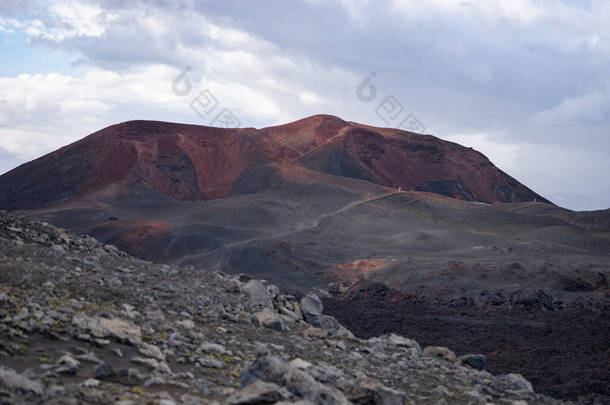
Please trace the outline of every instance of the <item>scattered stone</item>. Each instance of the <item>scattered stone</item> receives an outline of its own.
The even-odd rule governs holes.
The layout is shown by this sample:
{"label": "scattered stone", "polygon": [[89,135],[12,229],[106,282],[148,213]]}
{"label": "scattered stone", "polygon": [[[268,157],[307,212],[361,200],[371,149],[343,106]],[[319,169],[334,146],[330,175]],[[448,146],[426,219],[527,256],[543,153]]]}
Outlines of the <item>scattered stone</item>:
{"label": "scattered stone", "polygon": [[275,384],[257,380],[234,394],[227,399],[227,404],[232,405],[238,405],[271,404],[290,398],[290,394],[286,389],[282,388]]}
{"label": "scattered stone", "polygon": [[199,347],[200,350],[204,352],[213,352],[224,353],[222,354],[228,353],[228,352],[224,346],[219,344],[212,343],[206,342],[207,343],[202,343]]}
{"label": "scattered stone", "polygon": [[478,370],[484,370],[486,361],[485,355],[481,354],[466,354],[458,357],[458,361],[462,364],[466,365]]}
{"label": "scattered stone", "polygon": [[141,328],[127,321],[120,319],[93,318],[88,321],[88,327],[91,331],[91,333],[94,337],[103,338],[114,338],[120,342],[129,343],[133,345],[138,345],[141,341]]}
{"label": "scattered stone", "polygon": [[260,311],[254,314],[251,319],[256,325],[263,326],[270,329],[275,330],[279,332],[286,332],[289,330],[282,318],[276,313],[269,310],[263,310],[265,311]]}
{"label": "scattered stone", "polygon": [[328,332],[320,328],[310,327],[305,330],[301,333],[305,336],[311,337],[315,337],[320,339],[324,339],[328,336]]}
{"label": "scattered stone", "polygon": [[61,255],[65,254],[66,252],[64,248],[60,245],[52,245],[51,248],[53,251]]}
{"label": "scattered stone", "polygon": [[241,291],[245,294],[251,306],[256,306],[272,308],[272,303],[268,291],[264,284],[261,281],[252,279],[245,284],[241,287]]}
{"label": "scattered stone", "polygon": [[298,398],[310,400],[315,403],[324,404],[333,404],[346,405],[349,403],[345,396],[335,388],[324,385],[317,381],[308,373],[295,367],[272,355],[265,355],[257,358],[244,372],[241,383],[241,387],[244,388],[252,384],[258,380],[274,383],[280,386],[284,387]]}
{"label": "scattered stone", "polygon": [[96,378],[101,379],[112,377],[116,375],[116,373],[112,367],[109,363],[104,362],[104,363],[98,365],[95,370],[95,374]]}
{"label": "scattered stone", "polygon": [[135,357],[130,360],[134,363],[144,365],[148,367],[153,370],[161,372],[165,374],[172,374],[172,372],[168,365],[164,362],[158,361],[151,358],[147,358]]}
{"label": "scattered stone", "polygon": [[202,358],[198,359],[198,361],[201,365],[205,367],[217,369],[221,369],[225,368],[225,364],[222,362],[216,359],[214,359],[210,357],[205,357],[207,358]]}
{"label": "scattered stone", "polygon": [[335,317],[326,315],[322,315],[320,318],[320,324],[322,328],[327,331],[329,335],[347,338],[354,338],[354,335],[346,328],[341,325]]}
{"label": "scattered stone", "polygon": [[509,374],[496,376],[493,381],[495,386],[501,389],[506,389],[517,392],[533,392],[533,387],[531,383],[520,374],[511,373]]}
{"label": "scattered stone", "polygon": [[193,329],[195,326],[194,322],[190,319],[183,319],[185,320],[177,321],[176,324],[182,326],[187,329]]}
{"label": "scattered stone", "polygon": [[33,393],[37,395],[42,395],[43,391],[43,385],[39,381],[35,381],[28,378],[20,374],[13,370],[2,365],[0,365],[0,383],[2,387],[13,390],[18,390],[24,392],[29,392]]}
{"label": "scattered stone", "polygon": [[421,348],[419,344],[414,340],[406,338],[402,336],[393,333],[389,335],[389,341],[394,344],[398,346],[403,347],[415,349],[420,352],[421,352]]}
{"label": "scattered stone", "polygon": [[89,378],[83,382],[83,386],[91,388],[93,387],[97,387],[100,385],[100,381],[92,378]]}
{"label": "scattered stone", "polygon": [[75,375],[79,369],[80,363],[69,355],[64,355],[59,359],[57,363],[58,367],[55,369],[58,373]]}
{"label": "scattered stone", "polygon": [[87,352],[87,353],[80,355],[76,356],[76,359],[85,361],[98,364],[104,362],[93,352]]}
{"label": "scattered stone", "polygon": [[299,369],[304,370],[305,370],[313,365],[312,364],[300,358],[294,358],[290,363],[290,365]]}
{"label": "scattered stone", "polygon": [[427,357],[431,357],[441,359],[452,362],[456,362],[456,356],[454,352],[449,349],[445,347],[435,346],[427,346],[423,351],[423,355]]}
{"label": "scattered stone", "polygon": [[165,361],[165,356],[162,352],[158,347],[151,344],[145,343],[147,342],[143,342],[139,345],[138,349],[140,353],[146,356],[154,358],[161,361]]}
{"label": "scattered stone", "polygon": [[399,405],[405,404],[407,401],[407,395],[403,392],[385,386],[379,382],[373,379],[368,377],[361,372],[358,372],[359,376],[358,380],[350,385],[347,390],[346,395],[350,402],[356,404],[376,404]]}

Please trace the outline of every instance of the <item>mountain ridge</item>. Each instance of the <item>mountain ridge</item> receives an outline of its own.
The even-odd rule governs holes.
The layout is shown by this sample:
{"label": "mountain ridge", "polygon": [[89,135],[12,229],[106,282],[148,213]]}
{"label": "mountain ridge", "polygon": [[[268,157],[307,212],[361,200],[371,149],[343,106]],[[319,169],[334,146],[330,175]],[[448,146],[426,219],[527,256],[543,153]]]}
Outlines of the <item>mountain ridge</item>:
{"label": "mountain ridge", "polygon": [[[20,166],[0,176],[0,207],[7,209],[34,209],[78,198],[84,193],[97,191],[111,184],[116,184],[126,188],[139,181],[172,198],[185,201],[209,200],[235,195],[235,183],[250,172],[265,165],[302,167],[313,171],[342,177],[357,178],[388,187],[437,193],[460,199],[485,202],[548,201],[494,166],[485,156],[469,148],[428,135],[423,135],[387,128],[378,128],[347,122],[337,117],[325,115],[316,115],[290,123],[258,129],[250,128],[228,129],[154,121],[135,120],[112,125],[33,161]],[[55,180],[44,179],[43,173],[54,173]],[[45,194],[45,200],[36,200],[34,194]]]}

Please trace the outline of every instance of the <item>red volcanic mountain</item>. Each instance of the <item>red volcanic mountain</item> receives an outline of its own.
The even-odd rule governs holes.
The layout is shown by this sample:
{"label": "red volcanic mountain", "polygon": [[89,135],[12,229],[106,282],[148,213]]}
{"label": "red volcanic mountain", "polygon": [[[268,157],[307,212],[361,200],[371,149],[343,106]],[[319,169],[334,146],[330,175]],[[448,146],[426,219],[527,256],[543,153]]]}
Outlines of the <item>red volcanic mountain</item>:
{"label": "red volcanic mountain", "polygon": [[[468,201],[493,202],[547,201],[497,168],[482,153],[435,137],[386,128],[376,128],[342,120],[329,115],[318,115],[288,124],[261,129],[228,129],[150,121],[131,121],[111,126],[34,161],[21,166],[0,177],[0,207],[6,209],[37,209],[75,201],[94,192],[117,194],[141,183],[170,198],[183,201],[211,200],[263,189],[270,185],[264,183],[271,176],[285,178],[299,172],[314,178],[317,174],[364,180],[381,186],[431,192]],[[251,176],[264,171],[266,176]]]}
{"label": "red volcanic mountain", "polygon": [[533,283],[556,289],[605,288],[597,273],[607,271],[610,223],[608,212],[577,213],[557,207],[495,167],[486,157],[470,148],[429,136],[394,129],[370,127],[326,115],[318,115],[288,124],[261,129],[226,129],[148,121],[135,121],[114,125],[0,176],[0,209],[17,210],[79,233],[86,233],[138,256],[156,261],[219,269],[229,272],[250,272],[289,288],[305,289],[337,280],[356,283],[363,279],[385,283],[403,291],[445,296],[471,294],[490,288],[526,288]]}
{"label": "red volcanic mountain", "polygon": [[[557,207],[494,166],[485,156],[475,150],[431,136],[358,124],[322,114],[283,125],[261,129],[226,129],[148,121],[134,121],[114,125],[0,176],[0,209],[13,210],[95,238],[148,260],[236,274],[248,273],[296,293],[321,288],[328,293],[325,306],[360,334],[369,336],[396,331],[431,345],[458,345],[463,354],[482,346],[496,372],[537,370],[547,381],[546,386],[578,394],[593,387],[604,394],[607,351],[610,262],[610,211],[576,212]],[[159,276],[159,294],[181,294]],[[103,266],[105,282],[120,282],[121,274]],[[105,256],[94,253],[85,258],[91,265],[104,264]],[[597,311],[581,316],[582,307]],[[39,234],[41,243],[56,243]]]}

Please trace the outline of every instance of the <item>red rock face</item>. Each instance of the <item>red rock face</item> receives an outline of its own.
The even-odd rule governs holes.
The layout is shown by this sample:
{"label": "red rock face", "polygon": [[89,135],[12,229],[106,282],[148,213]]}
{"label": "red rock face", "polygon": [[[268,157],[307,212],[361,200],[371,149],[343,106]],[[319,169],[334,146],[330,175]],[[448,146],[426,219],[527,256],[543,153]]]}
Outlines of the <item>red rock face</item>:
{"label": "red rock face", "polygon": [[365,280],[366,280],[379,271],[389,266],[389,261],[385,259],[359,259],[350,262],[338,264],[331,274],[331,278],[351,284]]}
{"label": "red rock face", "polygon": [[[471,149],[430,136],[383,128],[376,128],[344,121],[334,116],[318,115],[284,125],[260,129],[227,129],[149,121],[130,121],[106,128],[48,155],[19,167],[0,177],[0,209],[36,209],[73,201],[86,194],[113,186],[114,192],[128,190],[135,184],[144,184],[173,199],[185,201],[210,200],[240,193],[234,185],[253,169],[265,166],[278,168],[277,172],[293,173],[303,169],[321,174],[362,179],[383,186],[436,193],[464,200],[490,202],[547,201],[498,169],[483,155]],[[265,184],[249,186],[260,189]]]}

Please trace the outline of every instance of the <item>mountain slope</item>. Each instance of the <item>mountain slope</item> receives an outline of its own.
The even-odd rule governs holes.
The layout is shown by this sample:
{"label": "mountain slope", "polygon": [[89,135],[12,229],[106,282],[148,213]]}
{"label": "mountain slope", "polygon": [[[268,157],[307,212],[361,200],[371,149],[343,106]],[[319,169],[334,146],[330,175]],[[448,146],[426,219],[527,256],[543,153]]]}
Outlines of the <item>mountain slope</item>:
{"label": "mountain slope", "polygon": [[482,370],[484,358],[472,355],[479,363],[459,358],[447,348],[421,348],[417,342],[397,335],[387,335],[372,339],[358,339],[324,311],[316,295],[300,300],[258,280],[189,268],[179,268],[142,261],[87,237],[71,235],[49,225],[0,213],[0,357],[0,384],[3,404],[222,404],[235,405],[258,404],[438,404],[440,399],[446,404],[517,403],[564,404],[536,392],[524,376],[513,374],[493,375]]}
{"label": "mountain slope", "polygon": [[[461,349],[487,336],[485,355],[497,372],[516,370],[535,380],[544,391],[572,399],[590,392],[607,397],[606,385],[589,382],[606,380],[607,371],[596,362],[607,355],[605,346],[570,354],[544,351],[546,336],[562,335],[553,347],[586,348],[606,338],[610,271],[610,211],[575,212],[555,206],[504,173],[476,151],[429,136],[347,122],[332,116],[315,116],[289,124],[257,130],[249,128],[232,130],[147,121],[134,121],[112,126],[0,176],[0,206],[94,238],[142,258],[192,269],[251,275],[270,281],[297,295],[315,289],[333,293],[330,308],[362,335],[404,330],[408,313],[414,333],[437,346],[459,329]],[[565,319],[588,319],[587,328],[563,335]],[[569,364],[576,355],[585,373],[547,367],[547,359],[558,365]],[[368,318],[368,303],[379,301],[379,291],[390,288],[389,302],[382,301]],[[364,290],[362,299],[352,296],[364,284],[378,287]],[[507,321],[521,325],[519,329],[507,326]],[[437,314],[445,314],[441,327]],[[564,377],[574,382],[565,387]]]}
{"label": "mountain slope", "polygon": [[[132,121],[105,128],[75,143],[15,169],[0,177],[0,207],[6,209],[36,209],[76,200],[87,194],[102,190],[114,194],[130,189],[134,184],[143,183],[164,195],[182,201],[210,200],[239,194],[243,191],[235,185],[261,168],[305,168],[321,174],[361,179],[383,186],[408,190],[427,191],[465,200],[489,202],[547,201],[498,169],[486,158],[476,151],[427,135],[422,135],[396,130],[369,127],[344,121],[336,117],[319,115],[285,125],[261,129],[226,129],[148,121]],[[264,184],[250,185],[260,189]]]}

